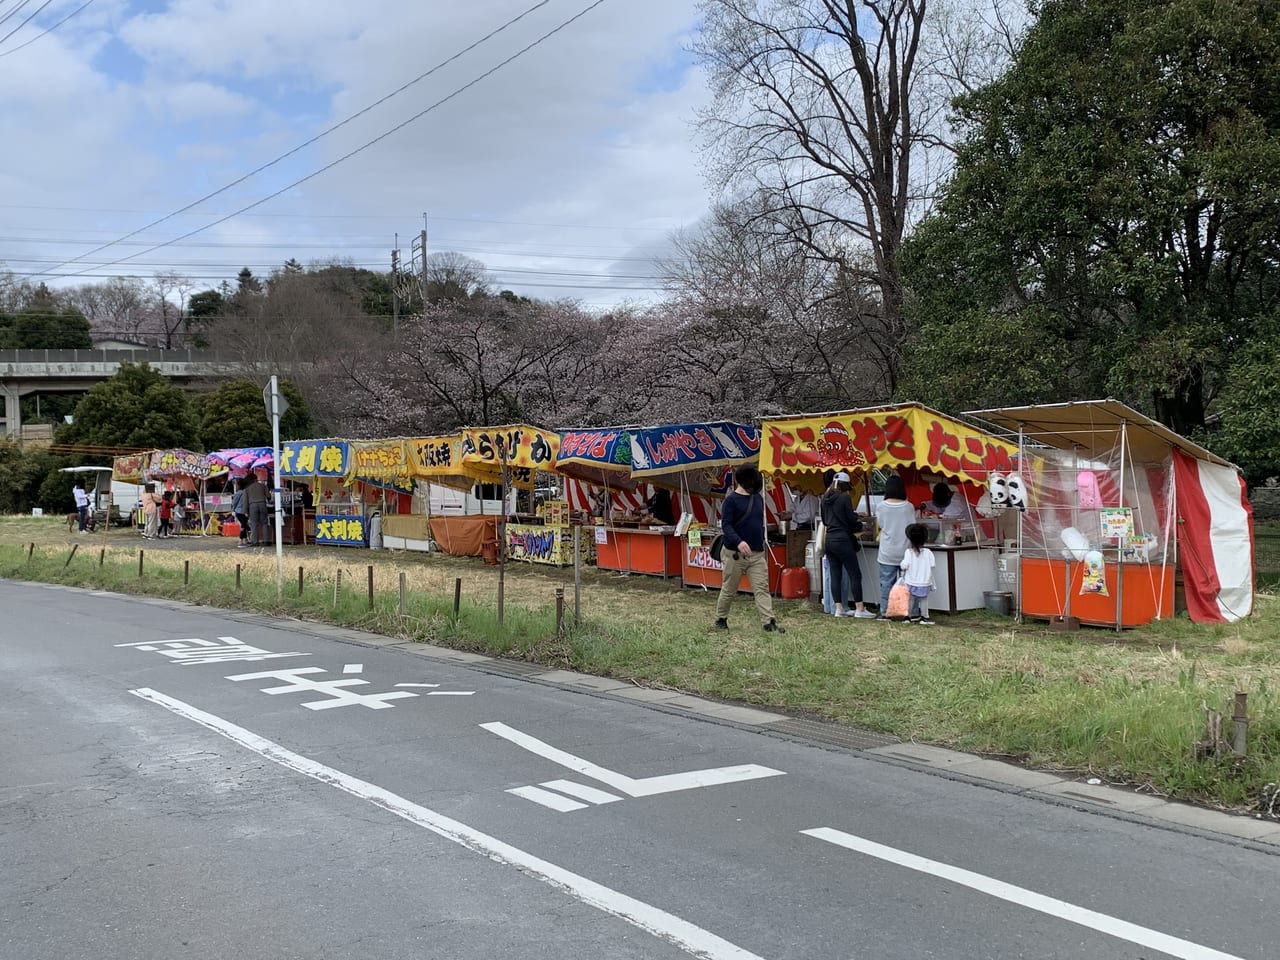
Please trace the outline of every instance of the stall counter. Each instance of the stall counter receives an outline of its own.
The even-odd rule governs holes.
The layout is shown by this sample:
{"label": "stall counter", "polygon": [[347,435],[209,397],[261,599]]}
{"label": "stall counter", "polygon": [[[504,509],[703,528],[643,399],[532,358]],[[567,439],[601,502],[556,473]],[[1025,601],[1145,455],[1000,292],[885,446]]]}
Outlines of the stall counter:
{"label": "stall counter", "polygon": [[[936,588],[930,595],[928,600],[930,613],[952,613],[984,607],[986,600],[984,594],[997,589],[996,544],[967,543],[958,545],[931,543],[927,547],[933,551],[935,559],[934,579]],[[879,575],[878,544],[865,542],[859,553],[860,569],[862,574],[864,598],[872,604],[878,603]]]}
{"label": "stall counter", "polygon": [[673,527],[664,527],[660,529],[637,528],[595,527],[597,565],[598,569],[667,577],[680,576],[684,540],[673,535]]}
{"label": "stall counter", "polygon": [[1173,565],[1136,563],[1116,564],[1110,556],[1104,570],[1108,595],[1080,593],[1086,564],[1076,561],[1022,557],[1020,563],[1023,616],[1050,619],[1068,614],[1084,623],[1102,626],[1116,626],[1117,603],[1120,607],[1120,627],[1135,627],[1149,623],[1160,617],[1172,617],[1174,609],[1174,569]]}
{"label": "stall counter", "polygon": [[[710,557],[709,542],[699,546],[692,546],[687,541],[681,540],[683,586],[701,586],[718,590],[723,583],[722,564]],[[787,553],[785,544],[770,543],[768,565],[769,587],[771,593],[779,594],[781,586],[781,573],[786,561]],[[739,592],[750,592],[751,588],[747,578],[742,576],[738,586]]]}

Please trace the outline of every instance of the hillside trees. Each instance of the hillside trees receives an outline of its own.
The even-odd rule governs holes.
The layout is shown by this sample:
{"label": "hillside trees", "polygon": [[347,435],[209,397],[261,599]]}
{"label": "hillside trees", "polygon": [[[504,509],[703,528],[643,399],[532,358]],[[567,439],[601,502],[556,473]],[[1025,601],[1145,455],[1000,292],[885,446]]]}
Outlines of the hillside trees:
{"label": "hillside trees", "polygon": [[[202,449],[208,451],[237,447],[269,446],[272,441],[272,428],[266,412],[261,385],[251,380],[240,379],[223,383],[214,391],[194,397],[192,403]],[[280,392],[290,406],[280,421],[281,440],[306,439],[316,435],[306,401],[295,385],[288,381],[280,381]]]}
{"label": "hillside trees", "polygon": [[55,443],[60,446],[79,447],[96,454],[85,458],[86,462],[109,464],[112,453],[123,450],[198,446],[197,426],[186,394],[145,363],[137,365],[125,361],[113,377],[93,386],[76,406],[72,423],[59,427],[55,433]]}

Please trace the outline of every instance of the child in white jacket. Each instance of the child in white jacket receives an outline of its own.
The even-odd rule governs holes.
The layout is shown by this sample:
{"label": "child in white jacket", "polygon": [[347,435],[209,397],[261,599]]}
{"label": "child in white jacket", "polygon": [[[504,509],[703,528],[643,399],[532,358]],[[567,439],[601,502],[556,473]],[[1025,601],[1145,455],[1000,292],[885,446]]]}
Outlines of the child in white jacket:
{"label": "child in white jacket", "polygon": [[924,524],[910,524],[906,530],[908,546],[899,566],[910,595],[910,604],[908,622],[925,625],[935,625],[929,617],[928,597],[934,586],[933,579],[935,560],[933,552],[923,544],[927,543],[928,529]]}

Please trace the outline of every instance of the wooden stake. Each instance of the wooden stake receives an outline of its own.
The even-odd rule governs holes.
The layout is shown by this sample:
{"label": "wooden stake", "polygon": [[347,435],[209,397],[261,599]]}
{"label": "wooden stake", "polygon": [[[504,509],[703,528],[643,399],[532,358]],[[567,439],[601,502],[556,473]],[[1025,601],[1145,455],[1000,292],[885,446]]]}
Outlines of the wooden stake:
{"label": "wooden stake", "polygon": [[580,539],[582,526],[573,526],[574,575],[574,626],[581,626],[581,577],[582,555]]}
{"label": "wooden stake", "polygon": [[72,549],[67,559],[64,563],[64,569],[68,567],[71,561],[74,557],[78,549],[78,543],[73,545]]}
{"label": "wooden stake", "polygon": [[241,589],[241,573],[242,569],[241,564],[237,563],[235,570],[235,588],[238,593]]}
{"label": "wooden stake", "polygon": [[190,560],[184,560],[184,586],[189,586],[189,568]]}
{"label": "wooden stake", "polygon": [[556,612],[556,636],[561,635],[563,628],[564,602],[565,598],[563,587],[557,587],[555,592]]}
{"label": "wooden stake", "polygon": [[30,562],[32,558],[33,550],[34,552],[35,543],[31,542],[29,546],[28,555],[28,562]]}
{"label": "wooden stake", "polygon": [[298,572],[298,595],[300,598],[303,594],[304,586],[304,567],[299,565]]}
{"label": "wooden stake", "polygon": [[456,623],[460,615],[460,606],[462,587],[462,578],[455,578],[455,584],[453,610],[453,620]]}
{"label": "wooden stake", "polygon": [[99,565],[101,568],[104,564],[105,556],[105,547],[100,549],[99,561]]}
{"label": "wooden stake", "polygon": [[336,573],[334,584],[334,588],[333,605],[336,607],[340,597],[342,580],[342,571],[340,567]]}
{"label": "wooden stake", "polygon": [[143,577],[144,563],[144,557],[145,551],[140,548],[138,556],[138,575],[140,579]]}
{"label": "wooden stake", "polygon": [[374,565],[369,565],[367,569],[368,583],[368,609],[372,610],[374,607]]}
{"label": "wooden stake", "polygon": [[399,615],[403,617],[407,614],[406,593],[406,573],[402,571],[399,575]]}

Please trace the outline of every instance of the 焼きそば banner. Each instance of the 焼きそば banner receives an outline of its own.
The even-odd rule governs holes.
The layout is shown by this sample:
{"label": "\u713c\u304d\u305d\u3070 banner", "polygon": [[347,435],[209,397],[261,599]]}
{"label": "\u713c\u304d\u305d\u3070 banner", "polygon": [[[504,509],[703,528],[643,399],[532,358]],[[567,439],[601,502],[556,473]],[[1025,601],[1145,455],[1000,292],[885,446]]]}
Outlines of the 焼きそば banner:
{"label": "\u713c\u304d\u305d\u3070 banner", "polygon": [[334,440],[289,441],[281,445],[281,461],[278,473],[280,477],[307,477],[311,476],[346,477],[350,463],[350,449],[347,442]]}
{"label": "\u713c\u304d\u305d\u3070 banner", "polygon": [[572,464],[581,465],[622,472],[629,472],[631,468],[631,435],[629,430],[614,429],[566,431],[559,434],[559,449],[556,459],[557,468]]}
{"label": "\u713c\u304d\u305d\u3070 banner", "polygon": [[747,425],[724,422],[683,424],[633,430],[631,437],[631,474],[636,477],[744,463],[754,459],[760,448],[760,430]]}
{"label": "\u713c\u304d\u305d\u3070 banner", "polygon": [[878,467],[914,466],[978,484],[986,484],[991,471],[1008,472],[1016,455],[1016,447],[981,431],[921,407],[905,407],[888,410],[868,411],[764,421],[759,467],[766,473],[797,477],[835,470],[863,471]]}
{"label": "\u713c\u304d\u305d\u3070 banner", "polygon": [[510,467],[549,471],[554,468],[560,443],[559,434],[526,425],[504,426],[506,427],[468,429],[463,432],[462,461],[468,463],[477,463],[500,468],[504,465]]}

